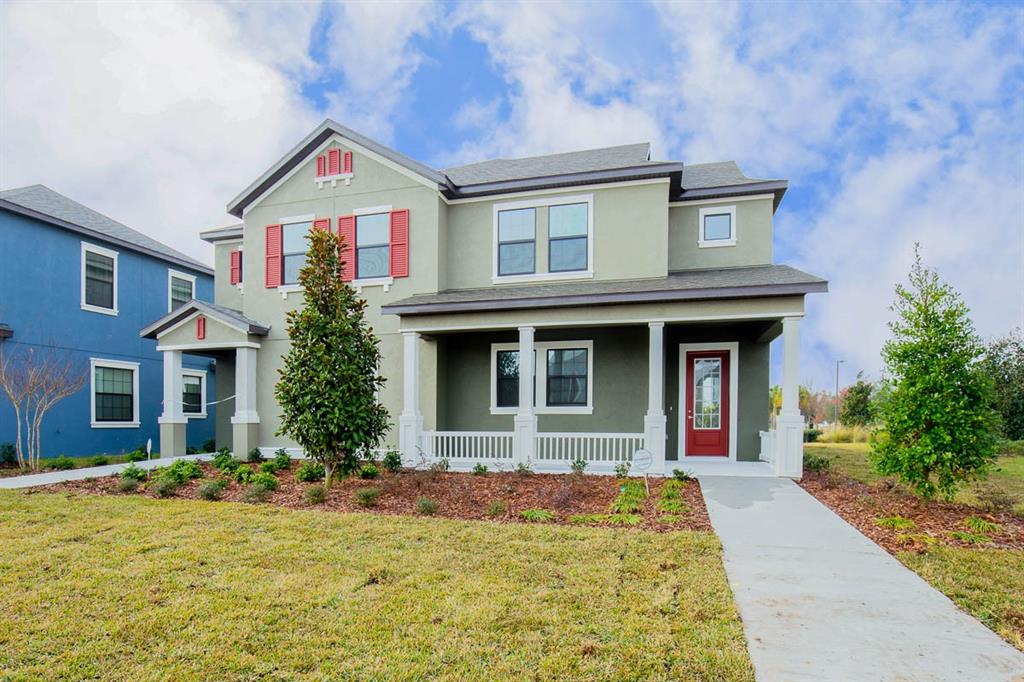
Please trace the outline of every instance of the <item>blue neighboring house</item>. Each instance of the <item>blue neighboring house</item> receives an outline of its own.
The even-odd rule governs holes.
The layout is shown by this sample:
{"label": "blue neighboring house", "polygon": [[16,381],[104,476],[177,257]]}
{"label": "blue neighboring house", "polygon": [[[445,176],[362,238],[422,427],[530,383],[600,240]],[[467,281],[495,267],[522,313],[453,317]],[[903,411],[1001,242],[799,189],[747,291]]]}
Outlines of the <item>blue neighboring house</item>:
{"label": "blue neighboring house", "polygon": [[[0,350],[14,354],[46,347],[71,356],[78,369],[89,374],[83,389],[54,406],[47,414],[41,435],[42,457],[124,453],[143,446],[151,438],[156,451],[159,443],[158,417],[162,412],[163,361],[154,340],[140,338],[137,330],[191,299],[213,301],[213,269],[40,184],[0,192]],[[208,358],[186,355],[183,359],[183,402],[189,418],[188,446],[198,448],[215,436],[215,421],[214,363]],[[0,391],[0,443],[15,441],[16,418],[10,401]]]}

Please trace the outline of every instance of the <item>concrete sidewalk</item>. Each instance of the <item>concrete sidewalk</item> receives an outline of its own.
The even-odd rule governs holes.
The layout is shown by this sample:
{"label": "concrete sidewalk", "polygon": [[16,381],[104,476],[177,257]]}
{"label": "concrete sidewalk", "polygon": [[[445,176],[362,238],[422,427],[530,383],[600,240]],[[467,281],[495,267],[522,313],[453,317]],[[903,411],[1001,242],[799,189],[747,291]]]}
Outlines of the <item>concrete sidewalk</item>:
{"label": "concrete sidewalk", "polygon": [[757,679],[772,682],[783,680],[951,680],[989,681],[1024,680],[1024,656],[883,550],[793,482],[783,478],[699,477],[711,521],[723,544],[725,568],[739,607]]}
{"label": "concrete sidewalk", "polygon": [[[0,478],[0,489],[14,489],[34,487],[74,480],[82,480],[88,478],[98,478],[118,473],[129,465],[125,463],[60,471],[51,471],[43,473],[4,478]],[[207,461],[213,459],[213,454],[199,454],[140,461],[135,463],[138,467],[145,469],[167,466],[179,459]]]}

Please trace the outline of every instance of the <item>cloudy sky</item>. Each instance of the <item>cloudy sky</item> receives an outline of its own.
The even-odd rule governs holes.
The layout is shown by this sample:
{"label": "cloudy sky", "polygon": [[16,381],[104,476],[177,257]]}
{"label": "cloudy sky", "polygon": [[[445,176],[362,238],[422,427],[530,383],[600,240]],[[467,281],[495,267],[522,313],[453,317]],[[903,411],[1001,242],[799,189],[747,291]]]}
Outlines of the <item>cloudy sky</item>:
{"label": "cloudy sky", "polygon": [[495,156],[518,156],[650,140],[656,157],[693,163],[735,159],[750,176],[788,178],[791,187],[776,217],[776,259],[829,278],[833,292],[812,297],[803,333],[804,381],[819,389],[832,386],[835,358],[845,359],[844,383],[860,369],[877,378],[893,286],[907,271],[917,241],[927,261],[964,294],[982,336],[1000,335],[1024,322],[1024,17],[1020,4],[837,3],[519,4],[510,2],[454,4],[172,3],[4,2],[0,7],[0,187],[42,183],[205,261],[212,256],[197,231],[231,222],[224,204],[327,115],[438,168]]}

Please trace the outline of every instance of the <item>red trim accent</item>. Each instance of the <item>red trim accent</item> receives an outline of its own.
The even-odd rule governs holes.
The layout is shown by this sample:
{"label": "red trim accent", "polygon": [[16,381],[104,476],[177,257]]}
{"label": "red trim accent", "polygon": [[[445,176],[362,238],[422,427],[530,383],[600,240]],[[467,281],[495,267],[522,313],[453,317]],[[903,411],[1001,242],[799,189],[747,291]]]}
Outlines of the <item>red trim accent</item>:
{"label": "red trim accent", "polygon": [[326,156],[322,154],[317,156],[316,163],[317,161],[316,172],[317,177],[322,177],[326,175]]}
{"label": "red trim accent", "polygon": [[[689,351],[684,354],[686,385],[686,456],[729,456],[730,414],[730,351]],[[719,383],[720,416],[718,429],[694,429],[694,364],[695,359],[721,359],[721,369]]]}
{"label": "red trim accent", "polygon": [[343,158],[343,173],[348,174],[352,173],[352,169],[353,153],[350,151],[345,151]]}
{"label": "red trim accent", "polygon": [[240,283],[242,280],[242,263],[242,252],[237,250],[230,252],[230,263],[229,270],[230,284],[234,285]]}
{"label": "red trim accent", "polygon": [[341,150],[336,148],[328,150],[327,155],[328,175],[331,176],[340,174],[341,170]]}
{"label": "red trim accent", "polygon": [[270,288],[275,288],[281,284],[282,280],[282,228],[280,224],[266,226],[265,279],[265,287]]}
{"label": "red trim accent", "polygon": [[339,235],[343,238],[343,242],[340,255],[342,260],[342,280],[346,282],[354,280],[355,265],[354,260],[354,249],[356,234],[356,219],[354,215],[348,216],[340,216],[338,219],[338,227]]}
{"label": "red trim accent", "polygon": [[392,277],[407,277],[409,273],[409,209],[393,210],[390,215],[390,273]]}
{"label": "red trim accent", "polygon": [[204,316],[200,316],[196,318],[196,337],[199,341],[205,339],[206,335],[206,321]]}

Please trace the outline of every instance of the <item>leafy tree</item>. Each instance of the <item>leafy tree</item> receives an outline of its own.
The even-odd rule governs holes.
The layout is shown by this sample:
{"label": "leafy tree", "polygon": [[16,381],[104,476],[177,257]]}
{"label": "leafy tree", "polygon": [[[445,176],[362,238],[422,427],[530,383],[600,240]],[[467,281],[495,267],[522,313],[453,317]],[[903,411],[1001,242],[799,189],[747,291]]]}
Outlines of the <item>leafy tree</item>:
{"label": "leafy tree", "polygon": [[307,456],[324,466],[326,487],[330,486],[335,470],[345,475],[357,469],[360,452],[378,445],[388,429],[388,413],[376,396],[384,381],[378,370],[381,356],[378,340],[364,320],[366,302],[358,298],[354,289],[341,279],[343,238],[325,230],[312,230],[306,264],[299,273],[299,282],[304,290],[304,306],[288,313],[286,319],[290,345],[274,392],[282,410],[280,434],[289,435],[303,448]]}
{"label": "leafy tree", "polygon": [[969,311],[957,292],[939,278],[937,273],[923,265],[919,252],[915,249],[915,262],[909,274],[909,286],[896,285],[896,300],[891,308],[898,318],[889,324],[893,336],[882,349],[891,388],[880,407],[884,431],[872,446],[872,459],[878,471],[886,475],[896,475],[922,497],[931,498],[938,492],[950,498],[961,483],[985,474],[995,460],[998,417],[991,407],[993,390],[991,380],[980,370],[978,360],[984,351],[968,316]]}
{"label": "leafy tree", "polygon": [[848,387],[841,396],[840,419],[842,424],[852,426],[864,426],[874,421],[872,399],[873,401],[874,386],[859,377],[856,383]]}
{"label": "leafy tree", "polygon": [[994,340],[988,346],[981,364],[982,370],[993,380],[995,388],[993,406],[1002,417],[1004,437],[1015,440],[1024,440],[1024,335],[1021,328],[1017,328],[1005,337]]}

